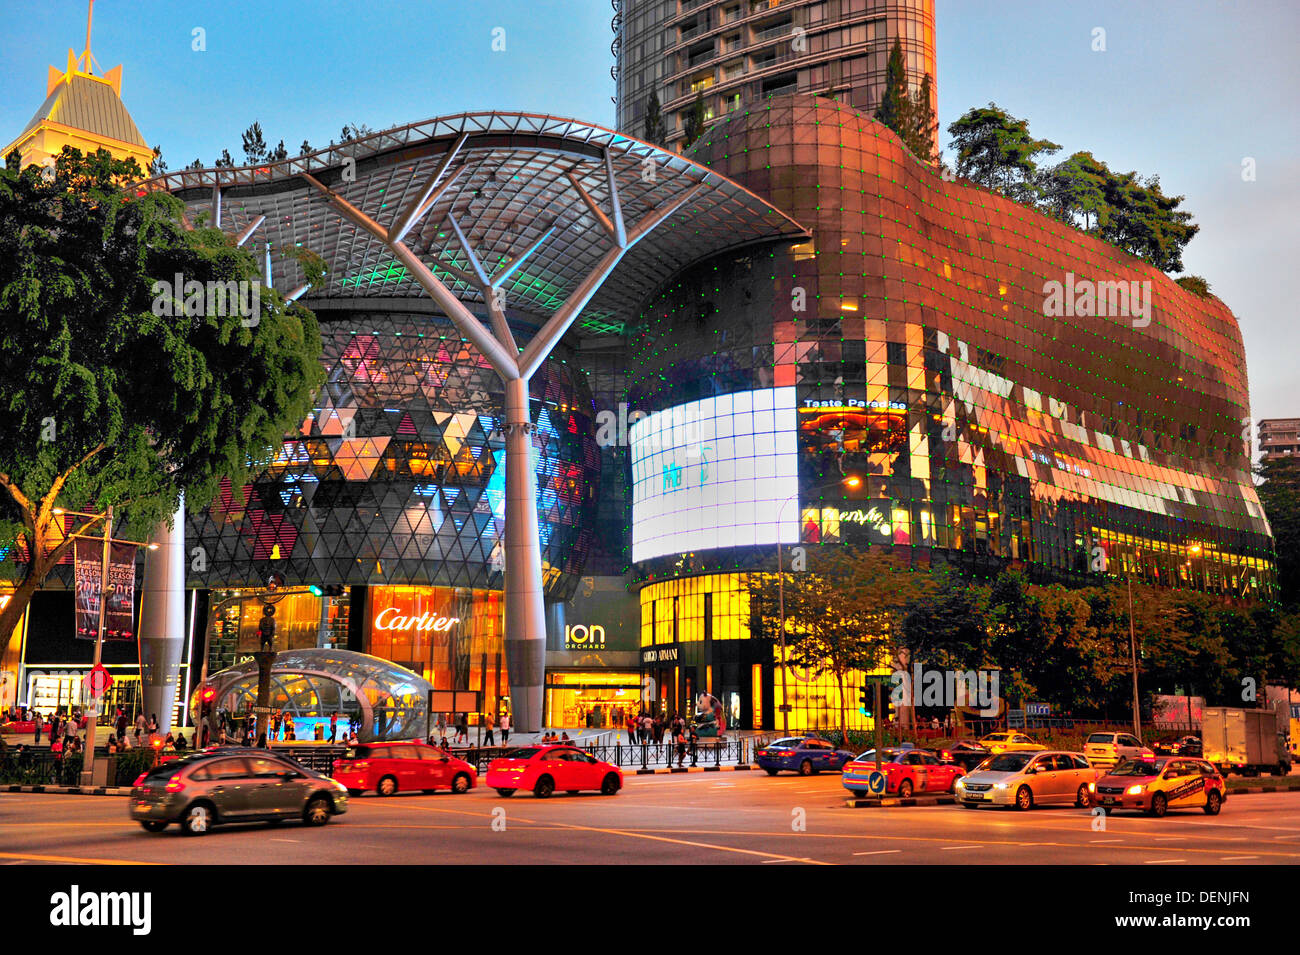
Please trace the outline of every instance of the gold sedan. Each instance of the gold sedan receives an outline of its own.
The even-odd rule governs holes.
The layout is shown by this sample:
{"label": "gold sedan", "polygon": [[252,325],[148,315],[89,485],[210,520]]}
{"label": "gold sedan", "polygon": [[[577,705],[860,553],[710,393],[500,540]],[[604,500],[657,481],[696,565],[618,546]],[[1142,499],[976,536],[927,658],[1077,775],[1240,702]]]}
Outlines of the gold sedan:
{"label": "gold sedan", "polygon": [[980,742],[990,753],[995,755],[1007,752],[1037,752],[1047,750],[1046,746],[1038,743],[1025,734],[1015,731],[1003,731],[990,734],[982,738]]}

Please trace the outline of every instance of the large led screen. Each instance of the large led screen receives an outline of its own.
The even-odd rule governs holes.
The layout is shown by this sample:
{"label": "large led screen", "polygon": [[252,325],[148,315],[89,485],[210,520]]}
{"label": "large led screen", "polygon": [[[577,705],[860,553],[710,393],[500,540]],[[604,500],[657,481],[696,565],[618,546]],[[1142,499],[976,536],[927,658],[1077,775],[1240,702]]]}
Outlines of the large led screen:
{"label": "large led screen", "polygon": [[742,392],[683,404],[651,415],[635,423],[629,431],[633,481],[633,561],[640,561],[664,555],[724,548],[798,542],[800,513],[797,498],[797,428],[794,387]]}

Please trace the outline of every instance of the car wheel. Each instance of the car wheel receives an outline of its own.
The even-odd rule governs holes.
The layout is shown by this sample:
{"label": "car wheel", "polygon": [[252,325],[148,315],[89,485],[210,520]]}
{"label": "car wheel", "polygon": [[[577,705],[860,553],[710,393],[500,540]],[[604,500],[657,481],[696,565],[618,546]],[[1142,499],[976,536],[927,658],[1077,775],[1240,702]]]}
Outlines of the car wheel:
{"label": "car wheel", "polygon": [[153,833],[161,833],[167,826],[167,822],[156,820],[150,820],[148,821],[141,821],[141,826],[147,831]]}
{"label": "car wheel", "polygon": [[1156,817],[1162,817],[1166,815],[1168,806],[1168,798],[1162,793],[1156,793],[1152,799],[1150,810],[1150,814]]}
{"label": "car wheel", "polygon": [[550,797],[554,792],[555,786],[553,779],[548,776],[542,776],[537,782],[534,787],[534,797],[542,799]]}
{"label": "car wheel", "polygon": [[1090,793],[1086,784],[1080,786],[1076,795],[1076,806],[1079,808],[1087,808],[1091,801]]}
{"label": "car wheel", "polygon": [[329,821],[331,810],[329,800],[323,796],[317,796],[310,799],[304,810],[303,819],[305,824],[309,826],[323,826]]}
{"label": "car wheel", "polygon": [[451,791],[455,794],[465,794],[470,788],[470,777],[464,773],[459,773],[452,779]]}
{"label": "car wheel", "polygon": [[347,790],[349,796],[354,797],[358,797],[362,795],[364,791],[361,789],[355,789],[351,788]]}
{"label": "car wheel", "polygon": [[202,835],[208,832],[214,822],[214,814],[211,806],[205,803],[196,803],[187,809],[181,821],[182,831],[187,835],[195,836]]}
{"label": "car wheel", "polygon": [[612,773],[608,773],[603,780],[600,792],[604,795],[609,796],[615,795],[619,790],[619,780],[616,774]]}
{"label": "car wheel", "polygon": [[390,776],[385,776],[379,782],[376,791],[381,796],[391,796],[396,794],[398,790],[398,785],[396,779]]}
{"label": "car wheel", "polygon": [[1023,811],[1027,811],[1033,807],[1033,796],[1032,792],[1028,786],[1023,785],[1017,790],[1016,797],[1016,809]]}
{"label": "car wheel", "polygon": [[868,794],[867,790],[855,789],[851,790],[851,794],[856,798],[861,799],[866,798]]}
{"label": "car wheel", "polygon": [[500,796],[507,798],[511,796],[515,793],[516,789],[512,788],[502,788],[498,787],[496,790]]}
{"label": "car wheel", "polygon": [[914,787],[911,780],[904,779],[899,786],[899,796],[902,798],[910,798],[914,792]]}
{"label": "car wheel", "polygon": [[947,793],[956,795],[957,790],[957,782],[961,779],[961,775],[954,775],[951,781]]}
{"label": "car wheel", "polygon": [[1208,793],[1206,803],[1204,807],[1204,812],[1209,815],[1219,815],[1222,804],[1222,799],[1221,795],[1218,791],[1212,790]]}
{"label": "car wheel", "polygon": [[778,770],[773,769],[765,769],[766,775],[773,776],[777,775]]}
{"label": "car wheel", "polygon": [[813,768],[810,760],[805,759],[800,764],[798,772],[802,776],[810,776],[813,772]]}

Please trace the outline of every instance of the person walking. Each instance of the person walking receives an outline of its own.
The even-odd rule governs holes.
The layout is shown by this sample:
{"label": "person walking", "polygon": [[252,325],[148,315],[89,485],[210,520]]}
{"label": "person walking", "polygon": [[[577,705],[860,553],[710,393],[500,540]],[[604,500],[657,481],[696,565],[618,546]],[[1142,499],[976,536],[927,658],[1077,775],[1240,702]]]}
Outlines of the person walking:
{"label": "person walking", "polygon": [[508,745],[508,741],[510,729],[510,717],[508,713],[502,713],[499,723],[501,734],[501,742],[502,746]]}
{"label": "person walking", "polygon": [[118,707],[115,723],[115,735],[119,741],[125,736],[127,725],[127,719],[124,710]]}
{"label": "person walking", "polygon": [[686,753],[686,741],[685,736],[682,730],[678,729],[675,734],[674,738],[676,749],[678,766],[679,768],[683,766]]}
{"label": "person walking", "polygon": [[484,719],[484,744],[490,746],[495,746],[494,728],[495,724],[491,715],[485,714]]}
{"label": "person walking", "polygon": [[34,725],[34,745],[40,744],[43,726],[43,718],[37,711],[33,711],[32,718]]}
{"label": "person walking", "polygon": [[337,738],[338,713],[336,712],[331,714],[329,725],[329,743],[334,744]]}
{"label": "person walking", "polygon": [[695,726],[691,725],[689,733],[689,752],[692,761],[691,765],[696,767],[698,760],[698,754],[699,736]]}

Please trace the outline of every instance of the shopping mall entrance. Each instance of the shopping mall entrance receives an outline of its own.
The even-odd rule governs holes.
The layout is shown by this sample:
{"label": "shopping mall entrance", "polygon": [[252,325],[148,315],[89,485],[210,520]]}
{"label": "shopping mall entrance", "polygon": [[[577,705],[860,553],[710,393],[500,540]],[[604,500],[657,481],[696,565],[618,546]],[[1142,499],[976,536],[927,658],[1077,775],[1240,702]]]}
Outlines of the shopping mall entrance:
{"label": "shopping mall entrance", "polygon": [[634,671],[586,670],[575,671],[547,672],[545,725],[549,727],[607,729],[619,729],[629,715],[640,712],[640,676]]}

